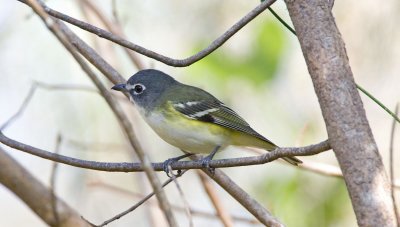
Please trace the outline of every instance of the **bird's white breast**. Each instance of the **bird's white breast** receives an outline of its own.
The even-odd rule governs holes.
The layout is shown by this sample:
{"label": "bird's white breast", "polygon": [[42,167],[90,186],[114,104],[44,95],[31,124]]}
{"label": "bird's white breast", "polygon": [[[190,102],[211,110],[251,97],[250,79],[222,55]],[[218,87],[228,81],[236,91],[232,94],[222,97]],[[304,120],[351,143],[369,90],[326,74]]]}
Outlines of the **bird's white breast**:
{"label": "bird's white breast", "polygon": [[162,113],[157,113],[143,114],[143,111],[140,111],[149,125],[161,138],[170,144],[190,153],[210,153],[217,146],[223,147],[229,144],[228,137],[223,134],[216,133],[213,127],[219,127],[208,123],[199,122],[185,117],[182,115],[178,115],[173,117],[167,116]]}

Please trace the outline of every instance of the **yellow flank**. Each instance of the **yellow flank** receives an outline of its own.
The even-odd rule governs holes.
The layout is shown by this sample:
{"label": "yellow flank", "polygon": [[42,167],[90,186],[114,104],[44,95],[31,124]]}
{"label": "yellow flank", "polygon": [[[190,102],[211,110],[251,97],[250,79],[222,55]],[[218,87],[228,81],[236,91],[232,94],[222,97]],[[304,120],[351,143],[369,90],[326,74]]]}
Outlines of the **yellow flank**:
{"label": "yellow flank", "polygon": [[258,138],[253,136],[249,134],[234,130],[231,131],[233,131],[231,135],[231,141],[232,141],[231,145],[242,146],[255,147],[260,148],[271,151],[272,150],[276,148],[276,145],[274,145]]}
{"label": "yellow flank", "polygon": [[190,153],[211,153],[216,146],[221,146],[222,149],[229,145],[247,146],[263,148],[264,149],[273,149],[270,144],[262,140],[248,134],[211,123],[195,120],[188,117],[177,111],[172,107],[171,103],[167,103],[166,105],[145,115],[145,119],[152,129],[164,140],[168,143]]}

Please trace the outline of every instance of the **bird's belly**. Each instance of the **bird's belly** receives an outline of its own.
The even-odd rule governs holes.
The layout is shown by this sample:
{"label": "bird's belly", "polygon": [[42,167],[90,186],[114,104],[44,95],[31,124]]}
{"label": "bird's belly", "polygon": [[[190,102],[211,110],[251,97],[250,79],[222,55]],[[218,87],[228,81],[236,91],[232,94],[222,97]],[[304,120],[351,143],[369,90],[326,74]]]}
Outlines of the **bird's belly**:
{"label": "bird's belly", "polygon": [[157,134],[164,140],[170,144],[190,153],[211,153],[216,146],[224,147],[229,145],[229,132],[220,126],[213,124],[190,119],[182,116],[166,116],[162,114],[152,114],[146,117],[146,121]]}

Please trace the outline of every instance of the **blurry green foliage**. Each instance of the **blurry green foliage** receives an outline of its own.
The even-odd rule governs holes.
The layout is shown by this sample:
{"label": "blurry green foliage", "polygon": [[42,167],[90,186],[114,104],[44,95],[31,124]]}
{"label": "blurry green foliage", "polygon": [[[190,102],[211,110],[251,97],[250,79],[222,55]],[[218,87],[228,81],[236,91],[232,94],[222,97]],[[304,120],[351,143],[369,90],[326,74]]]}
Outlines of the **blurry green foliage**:
{"label": "blurry green foliage", "polygon": [[268,179],[256,188],[258,196],[264,204],[266,204],[273,214],[287,226],[304,227],[311,227],[316,226],[320,227],[329,226],[346,226],[348,219],[348,214],[352,212],[344,181],[340,179],[321,176],[316,176],[310,173],[304,173],[300,172],[291,178],[286,178]]}
{"label": "blurry green foliage", "polygon": [[239,77],[249,81],[256,85],[260,85],[273,79],[283,54],[286,41],[284,31],[279,23],[274,20],[268,20],[259,25],[258,29],[255,31],[254,38],[249,46],[249,50],[244,50],[237,54],[230,54],[229,52],[219,49],[199,62],[190,67],[190,74],[204,79],[204,76],[211,77],[217,83],[223,83],[226,81],[235,77]]}

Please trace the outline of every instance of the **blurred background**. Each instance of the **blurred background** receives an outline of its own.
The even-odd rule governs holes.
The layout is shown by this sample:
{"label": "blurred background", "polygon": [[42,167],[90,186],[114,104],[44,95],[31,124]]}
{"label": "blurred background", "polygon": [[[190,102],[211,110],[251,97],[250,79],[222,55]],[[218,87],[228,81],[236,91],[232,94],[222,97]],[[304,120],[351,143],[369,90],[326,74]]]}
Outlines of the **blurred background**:
{"label": "blurred background", "polygon": [[[186,68],[174,68],[145,57],[138,56],[146,67],[160,69],[182,82],[200,87],[212,93],[243,116],[255,130],[280,146],[301,146],[326,140],[327,136],[317,99],[297,39],[276,20],[269,12],[265,11],[210,56]],[[62,138],[60,154],[89,160],[113,162],[131,162],[134,157],[116,119],[100,95],[94,92],[68,89],[54,90],[38,88],[23,115],[3,132],[11,138],[46,150],[54,151],[58,133]],[[204,48],[257,5],[258,1],[221,0],[187,1],[137,1],[119,0],[113,1],[95,1],[96,5],[106,18],[115,20],[114,11],[129,40],[152,50],[174,58],[185,58]],[[16,112],[35,81],[52,85],[67,85],[95,88],[74,60],[27,6],[16,1],[0,0],[0,125]],[[277,161],[266,165],[223,169],[232,179],[288,226],[357,226],[343,179],[293,167]],[[390,0],[383,4],[378,1],[366,0],[361,3],[357,1],[336,2],[333,13],[346,45],[355,80],[392,110],[400,99],[400,30],[397,25],[400,20],[400,1]],[[151,191],[147,181],[142,173],[107,173],[59,165],[56,181],[56,194],[88,220],[97,224],[125,210]],[[179,181],[190,207],[199,212],[192,215],[194,226],[223,226],[218,218],[206,216],[216,212],[195,171],[189,171]],[[145,149],[152,161],[161,161],[181,154],[178,150],[162,141],[141,119],[132,105],[121,98],[120,102],[125,108]],[[0,185],[0,226],[45,226],[44,222],[7,189]],[[365,95],[361,94],[372,130],[387,169],[392,118]],[[93,47],[126,78],[138,70],[129,60],[121,47],[71,26],[79,35]],[[153,199],[131,213],[108,226],[166,226],[163,217],[157,208],[156,201]],[[5,147],[9,153],[45,184],[49,185],[52,162]],[[50,0],[45,3],[61,12],[104,28],[104,24],[80,1]],[[239,204],[214,183],[215,191],[234,220],[235,226],[254,226],[253,217]],[[338,164],[332,151],[302,159],[308,165],[329,168]],[[253,150],[231,147],[218,154],[217,158],[241,157],[256,154]],[[165,188],[169,199],[176,207],[185,207],[175,185],[171,184]],[[398,129],[395,141],[395,174],[400,180],[400,138]],[[288,12],[283,2],[279,1],[272,7],[290,24]],[[188,226],[188,216],[177,208],[175,214],[181,226]],[[164,173],[158,173],[161,180],[167,179]]]}

